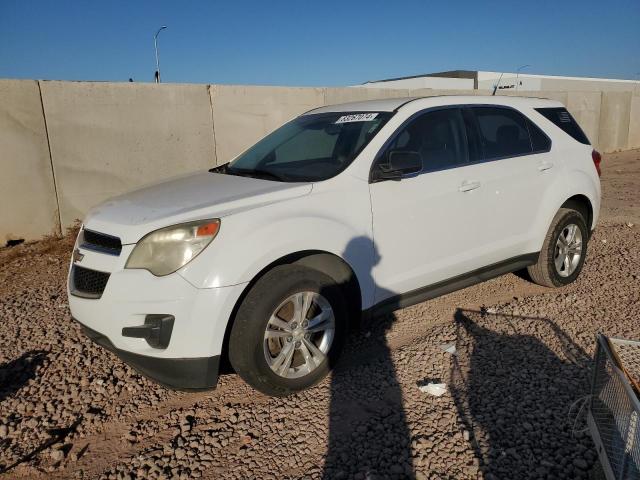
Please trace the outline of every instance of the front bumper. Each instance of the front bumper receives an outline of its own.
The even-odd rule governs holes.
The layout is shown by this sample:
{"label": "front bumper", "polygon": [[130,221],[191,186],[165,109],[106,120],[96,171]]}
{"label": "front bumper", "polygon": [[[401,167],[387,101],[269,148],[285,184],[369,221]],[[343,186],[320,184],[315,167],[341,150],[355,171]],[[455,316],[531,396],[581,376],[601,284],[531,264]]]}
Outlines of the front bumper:
{"label": "front bumper", "polygon": [[[205,389],[215,387],[225,333],[234,308],[247,284],[242,284],[216,288],[198,288],[190,283],[177,272],[163,277],[157,277],[145,270],[125,270],[123,263],[129,252],[124,251],[128,246],[123,246],[123,256],[114,256],[83,250],[84,258],[73,263],[86,269],[109,273],[105,288],[97,298],[89,298],[72,294],[72,279],[68,285],[68,295],[71,314],[84,328],[88,336],[102,346],[112,351],[143,374],[158,382],[171,388],[182,389]],[[155,343],[129,334],[144,325],[147,318],[165,316],[173,318],[170,338]]]}
{"label": "front bumper", "polygon": [[85,326],[79,322],[86,336],[99,345],[112,352],[143,375],[168,388],[189,391],[206,390],[215,388],[218,377],[220,356],[193,358],[166,358],[146,356],[118,349],[113,344],[107,337]]}

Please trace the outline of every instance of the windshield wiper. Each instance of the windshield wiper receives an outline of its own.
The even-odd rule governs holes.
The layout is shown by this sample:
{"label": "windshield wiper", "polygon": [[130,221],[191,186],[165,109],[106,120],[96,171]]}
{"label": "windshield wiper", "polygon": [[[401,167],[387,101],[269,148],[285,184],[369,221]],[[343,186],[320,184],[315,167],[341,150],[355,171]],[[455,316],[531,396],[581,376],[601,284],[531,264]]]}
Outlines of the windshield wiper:
{"label": "windshield wiper", "polygon": [[283,182],[287,181],[286,177],[269,171],[258,169],[236,169],[229,167],[229,164],[222,164],[224,165],[217,166],[207,170],[212,173],[226,174],[230,175],[243,176],[255,178],[273,180]]}
{"label": "windshield wiper", "polygon": [[224,164],[212,168],[208,170],[209,172],[214,173],[227,174],[228,172],[228,164]]}

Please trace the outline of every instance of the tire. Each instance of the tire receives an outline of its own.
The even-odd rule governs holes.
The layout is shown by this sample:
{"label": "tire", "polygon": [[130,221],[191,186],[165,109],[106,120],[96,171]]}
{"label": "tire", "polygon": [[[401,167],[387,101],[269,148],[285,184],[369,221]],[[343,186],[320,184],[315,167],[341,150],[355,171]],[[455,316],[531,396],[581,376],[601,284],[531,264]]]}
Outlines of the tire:
{"label": "tire", "polygon": [[[554,288],[563,286],[573,282],[579,275],[583,267],[586,255],[589,232],[584,218],[580,212],[566,208],[561,208],[556,214],[552,221],[548,232],[545,238],[537,263],[527,268],[529,275],[534,282],[540,285]],[[571,237],[571,231],[574,232],[572,244],[567,244],[567,239]],[[560,239],[561,234],[565,241]]]}
{"label": "tire", "polygon": [[[236,372],[246,382],[258,391],[271,396],[284,396],[311,387],[323,379],[335,364],[342,348],[347,330],[346,302],[342,291],[332,278],[316,270],[294,265],[282,265],[274,268],[260,278],[246,295],[237,311],[229,338],[229,359]],[[304,310],[306,305],[310,305],[304,318],[298,313]],[[316,332],[310,330],[325,328]]]}

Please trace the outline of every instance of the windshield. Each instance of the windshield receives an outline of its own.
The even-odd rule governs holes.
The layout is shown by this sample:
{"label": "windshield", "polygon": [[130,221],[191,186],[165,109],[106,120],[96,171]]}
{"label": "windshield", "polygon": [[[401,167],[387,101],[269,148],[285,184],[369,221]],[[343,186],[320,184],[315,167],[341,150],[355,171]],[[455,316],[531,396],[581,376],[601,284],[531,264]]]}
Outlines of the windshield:
{"label": "windshield", "polygon": [[345,169],[368,143],[393,114],[388,112],[334,112],[328,113],[303,115],[277,129],[227,165],[219,173],[252,176],[272,180],[293,182],[320,181],[333,177]]}

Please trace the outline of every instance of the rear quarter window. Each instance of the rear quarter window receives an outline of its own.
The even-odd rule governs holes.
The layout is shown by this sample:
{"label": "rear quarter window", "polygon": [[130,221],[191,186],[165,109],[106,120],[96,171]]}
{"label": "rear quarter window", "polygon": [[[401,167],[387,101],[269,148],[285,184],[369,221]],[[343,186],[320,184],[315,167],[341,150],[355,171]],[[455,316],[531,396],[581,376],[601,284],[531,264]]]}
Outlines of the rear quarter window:
{"label": "rear quarter window", "polygon": [[528,126],[531,139],[532,148],[534,153],[546,152],[551,149],[551,141],[547,135],[534,123],[531,120],[527,119],[527,126]]}
{"label": "rear quarter window", "polygon": [[566,109],[562,107],[553,107],[551,108],[537,108],[536,111],[542,115],[581,144],[590,145],[590,142],[585,134],[576,121]]}

